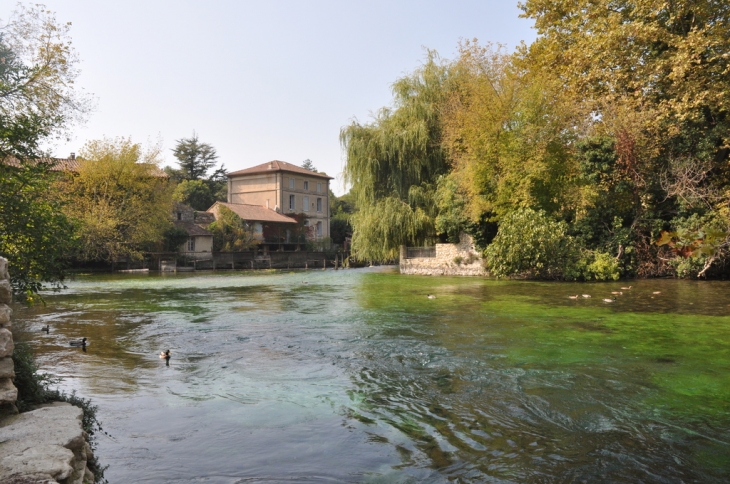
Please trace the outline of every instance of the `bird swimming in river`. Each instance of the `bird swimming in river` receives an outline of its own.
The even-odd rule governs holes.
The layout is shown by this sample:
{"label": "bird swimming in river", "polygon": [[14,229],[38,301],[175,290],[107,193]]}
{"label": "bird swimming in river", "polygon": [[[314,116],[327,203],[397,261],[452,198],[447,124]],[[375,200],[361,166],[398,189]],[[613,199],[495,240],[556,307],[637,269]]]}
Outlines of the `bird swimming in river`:
{"label": "bird swimming in river", "polygon": [[613,295],[621,295],[624,293],[621,291],[615,291],[610,293]]}
{"label": "bird swimming in river", "polygon": [[655,291],[653,292],[651,293],[653,294],[661,294],[661,291]]}
{"label": "bird swimming in river", "polygon": [[86,345],[87,338],[85,337],[80,340],[72,340],[69,342],[70,346],[79,347],[85,347]]}
{"label": "bird swimming in river", "polygon": [[429,299],[436,299],[436,296],[431,294],[430,294],[426,297]]}
{"label": "bird swimming in river", "polygon": [[50,327],[49,329],[49,325],[47,325],[41,328],[42,333],[43,332],[49,333]]}
{"label": "bird swimming in river", "polygon": [[588,294],[582,294],[582,297],[585,298],[591,298],[592,296]]}
{"label": "bird swimming in river", "polygon": [[622,290],[628,290],[632,289],[632,286],[627,286],[629,287],[621,287]]}
{"label": "bird swimming in river", "polygon": [[616,297],[614,295],[614,297],[610,299],[606,298],[603,299],[603,302],[610,303],[612,303],[616,301]]}
{"label": "bird swimming in river", "polygon": [[169,348],[168,350],[165,351],[160,353],[159,358],[164,359],[168,359],[171,357]]}
{"label": "bird swimming in river", "polygon": [[571,299],[577,299],[580,297],[577,295],[573,295],[575,296],[567,296]]}

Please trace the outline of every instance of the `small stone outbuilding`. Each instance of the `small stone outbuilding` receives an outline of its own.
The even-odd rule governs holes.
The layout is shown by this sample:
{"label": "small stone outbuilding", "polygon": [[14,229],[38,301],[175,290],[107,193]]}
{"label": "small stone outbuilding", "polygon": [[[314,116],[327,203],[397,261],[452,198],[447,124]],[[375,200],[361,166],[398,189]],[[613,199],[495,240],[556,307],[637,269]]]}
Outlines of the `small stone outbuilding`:
{"label": "small stone outbuilding", "polygon": [[456,244],[437,244],[432,248],[417,250],[410,255],[411,250],[402,245],[401,250],[399,267],[402,274],[425,275],[484,276],[488,276],[488,271],[484,268],[483,260],[473,241],[472,237],[462,232],[460,236],[460,242]]}
{"label": "small stone outbuilding", "polygon": [[181,228],[187,232],[188,236],[188,240],[180,246],[179,251],[180,253],[190,259],[203,260],[212,259],[213,241],[213,235],[205,228],[215,220],[206,212],[197,212],[190,207],[181,203],[175,203],[173,210],[173,222],[175,226]]}

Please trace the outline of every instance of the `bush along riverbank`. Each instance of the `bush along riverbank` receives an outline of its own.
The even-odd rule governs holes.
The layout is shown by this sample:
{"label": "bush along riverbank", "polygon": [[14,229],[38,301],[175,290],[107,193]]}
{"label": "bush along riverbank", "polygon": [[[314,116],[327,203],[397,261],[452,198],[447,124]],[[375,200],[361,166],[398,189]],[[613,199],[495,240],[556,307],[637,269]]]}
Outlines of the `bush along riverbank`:
{"label": "bush along riverbank", "polygon": [[105,483],[104,470],[94,453],[95,438],[102,429],[96,415],[97,408],[90,400],[79,397],[74,393],[69,394],[50,388],[57,381],[38,371],[29,344],[20,342],[16,345],[11,330],[11,293],[6,259],[0,257],[0,388],[0,478],[0,482],[61,482],[65,484]]}

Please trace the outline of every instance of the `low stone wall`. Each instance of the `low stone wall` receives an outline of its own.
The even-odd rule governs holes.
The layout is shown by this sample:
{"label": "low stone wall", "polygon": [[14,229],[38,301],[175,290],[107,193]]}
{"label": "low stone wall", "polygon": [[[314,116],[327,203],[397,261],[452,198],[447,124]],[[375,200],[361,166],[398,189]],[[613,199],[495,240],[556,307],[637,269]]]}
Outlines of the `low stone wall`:
{"label": "low stone wall", "polygon": [[59,401],[31,411],[18,414],[16,404],[18,392],[12,381],[15,376],[12,355],[14,348],[13,338],[10,329],[12,311],[9,306],[12,300],[12,293],[9,279],[7,259],[0,257],[0,412],[0,483],[48,483],[71,484],[94,483],[94,475],[87,467],[87,462],[93,455],[82,427],[83,409]]}
{"label": "low stone wall", "polygon": [[406,258],[405,246],[401,246],[400,269],[400,274],[425,275],[483,276],[488,276],[487,272],[484,268],[482,259],[475,247],[472,238],[466,234],[461,234],[459,244],[435,244],[435,257]]}
{"label": "low stone wall", "polygon": [[198,259],[194,261],[190,260],[179,264],[171,257],[159,260],[159,266],[156,262],[150,265],[154,268],[160,267],[161,272],[185,271],[184,266],[190,267],[186,270],[220,270],[277,269],[313,268],[334,267],[336,257],[338,261],[338,267],[342,267],[343,259],[343,254],[334,252],[284,251],[273,251],[213,252],[207,260]]}

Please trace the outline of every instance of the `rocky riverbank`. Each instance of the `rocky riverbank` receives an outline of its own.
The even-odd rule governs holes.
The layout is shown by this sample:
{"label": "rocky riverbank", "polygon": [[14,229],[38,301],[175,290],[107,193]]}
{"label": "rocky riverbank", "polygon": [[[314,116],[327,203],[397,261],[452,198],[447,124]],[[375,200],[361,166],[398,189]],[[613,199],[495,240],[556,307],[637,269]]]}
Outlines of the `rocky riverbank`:
{"label": "rocky riverbank", "polygon": [[12,296],[6,259],[0,257],[0,483],[25,484],[48,483],[71,484],[94,483],[94,476],[86,464],[93,456],[86,433],[82,429],[83,409],[60,401],[42,406],[28,412],[18,413],[16,403],[18,392],[12,381],[15,376],[12,355],[14,348],[13,338],[10,329],[12,312],[8,305]]}

